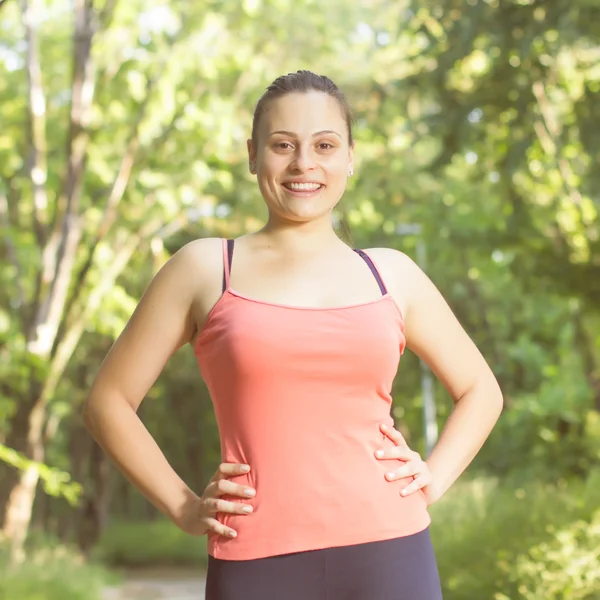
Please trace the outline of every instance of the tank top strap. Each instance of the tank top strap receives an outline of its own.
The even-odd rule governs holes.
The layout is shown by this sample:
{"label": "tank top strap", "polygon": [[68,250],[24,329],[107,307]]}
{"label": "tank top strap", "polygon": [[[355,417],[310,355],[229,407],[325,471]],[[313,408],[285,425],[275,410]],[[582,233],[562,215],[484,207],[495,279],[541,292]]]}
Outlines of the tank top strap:
{"label": "tank top strap", "polygon": [[230,275],[233,256],[234,243],[233,239],[222,239],[223,257],[223,293],[229,288],[230,282]]}
{"label": "tank top strap", "polygon": [[363,250],[359,249],[354,249],[355,252],[366,262],[374,276],[379,286],[382,295],[386,295],[388,293],[387,289],[379,272],[377,268],[372,260]]}

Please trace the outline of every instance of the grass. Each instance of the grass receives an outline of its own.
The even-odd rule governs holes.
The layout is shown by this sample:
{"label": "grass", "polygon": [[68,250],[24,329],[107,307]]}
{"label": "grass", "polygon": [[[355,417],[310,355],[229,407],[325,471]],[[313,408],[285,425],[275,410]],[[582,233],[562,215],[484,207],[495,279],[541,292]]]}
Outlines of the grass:
{"label": "grass", "polygon": [[30,551],[26,561],[17,567],[8,568],[8,553],[4,547],[0,546],[0,600],[99,600],[101,591],[104,586],[115,581],[115,577],[105,568],[99,565],[87,563],[81,555],[69,547],[49,543]]}

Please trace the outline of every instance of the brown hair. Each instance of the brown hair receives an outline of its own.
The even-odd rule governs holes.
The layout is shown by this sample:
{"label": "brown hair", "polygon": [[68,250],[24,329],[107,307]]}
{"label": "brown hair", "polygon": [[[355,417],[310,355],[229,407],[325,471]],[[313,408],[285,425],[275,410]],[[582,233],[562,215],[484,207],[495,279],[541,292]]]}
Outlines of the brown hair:
{"label": "brown hair", "polygon": [[347,125],[349,145],[353,144],[352,129],[352,112],[348,102],[342,92],[331,79],[325,76],[316,74],[307,70],[299,70],[299,71],[278,77],[267,87],[266,91],[257,103],[254,113],[252,128],[252,140],[256,145],[258,123],[269,101],[286,95],[290,93],[307,93],[313,91],[326,93],[338,101]]}

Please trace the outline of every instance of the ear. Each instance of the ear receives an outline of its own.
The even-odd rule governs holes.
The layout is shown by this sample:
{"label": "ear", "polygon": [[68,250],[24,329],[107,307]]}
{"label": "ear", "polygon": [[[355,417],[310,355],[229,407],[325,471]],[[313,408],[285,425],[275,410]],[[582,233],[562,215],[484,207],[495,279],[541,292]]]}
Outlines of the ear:
{"label": "ear", "polygon": [[354,172],[354,141],[350,147],[349,146],[348,159],[349,160],[348,167],[348,171],[351,176]]}
{"label": "ear", "polygon": [[249,163],[249,169],[251,174],[256,174],[256,158],[257,152],[252,140],[253,139],[248,139],[247,144]]}

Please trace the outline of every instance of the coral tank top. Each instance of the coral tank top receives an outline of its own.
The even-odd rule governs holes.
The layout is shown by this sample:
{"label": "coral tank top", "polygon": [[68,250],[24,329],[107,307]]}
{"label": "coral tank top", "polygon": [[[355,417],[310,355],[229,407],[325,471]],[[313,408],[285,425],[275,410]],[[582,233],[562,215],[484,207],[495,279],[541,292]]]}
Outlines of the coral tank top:
{"label": "coral tank top", "polygon": [[234,242],[223,240],[224,270],[223,294],[212,310],[193,348],[212,399],[221,441],[222,462],[248,463],[252,471],[234,478],[237,483],[254,487],[257,493],[251,500],[225,495],[225,499],[251,504],[255,510],[248,515],[218,514],[218,519],[238,532],[236,539],[208,533],[208,553],[218,559],[245,560],[310,550],[364,543],[409,535],[424,530],[430,522],[425,495],[420,491],[403,498],[399,492],[408,480],[388,482],[383,475],[399,465],[393,461],[376,459],[374,453],[378,448],[394,445],[379,429],[381,422],[393,427],[390,392],[405,345],[402,316],[370,258],[363,251],[357,250],[373,271],[383,295],[370,302],[331,308],[310,308],[276,304],[249,298],[233,290],[228,283]]}

